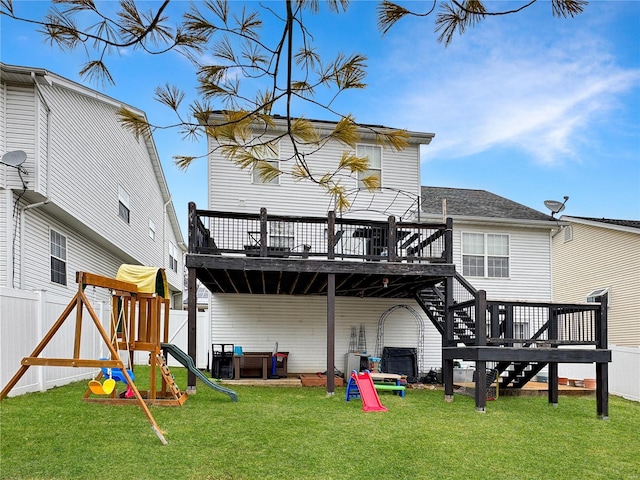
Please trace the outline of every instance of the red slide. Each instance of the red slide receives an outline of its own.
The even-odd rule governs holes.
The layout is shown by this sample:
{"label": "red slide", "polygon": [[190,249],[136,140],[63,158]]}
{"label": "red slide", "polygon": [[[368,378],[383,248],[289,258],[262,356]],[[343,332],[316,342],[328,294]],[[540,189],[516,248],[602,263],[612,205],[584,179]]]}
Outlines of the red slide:
{"label": "red slide", "polygon": [[387,408],[382,405],[369,372],[365,371],[360,373],[352,372],[351,377],[356,383],[358,389],[363,403],[363,411],[367,412],[370,411],[387,411]]}

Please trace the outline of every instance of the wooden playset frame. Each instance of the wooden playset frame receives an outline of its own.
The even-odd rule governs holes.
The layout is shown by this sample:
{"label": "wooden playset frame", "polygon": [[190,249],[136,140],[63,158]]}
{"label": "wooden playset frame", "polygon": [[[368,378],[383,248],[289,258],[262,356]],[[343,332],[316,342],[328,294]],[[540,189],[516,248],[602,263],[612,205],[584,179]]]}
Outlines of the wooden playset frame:
{"label": "wooden playset frame", "polygon": [[[102,368],[109,372],[116,368],[128,386],[129,398],[114,389],[108,396],[92,397],[92,391],[89,387],[82,398],[86,401],[113,404],[126,404],[137,403],[146,415],[155,433],[163,444],[168,444],[147,405],[180,406],[187,400],[187,393],[181,391],[175,383],[161,351],[162,339],[166,344],[169,334],[169,300],[154,293],[141,293],[136,284],[85,272],[76,272],[77,292],[47,333],[29,356],[22,359],[20,368],[0,393],[0,400],[4,399],[31,366],[85,367],[101,369],[93,381],[100,381],[104,376]],[[70,316],[75,308],[75,329],[73,355],[68,358],[45,358],[40,356],[47,345]],[[110,358],[98,359],[80,358],[83,313],[85,308],[108,350]],[[87,286],[106,288],[112,292],[111,331],[108,335],[84,291]],[[149,352],[150,375],[148,391],[140,391],[135,384],[132,373],[121,359],[118,351],[125,350],[129,353],[128,365],[133,366],[133,356],[135,351]],[[161,379],[161,389],[156,391],[159,370]]]}

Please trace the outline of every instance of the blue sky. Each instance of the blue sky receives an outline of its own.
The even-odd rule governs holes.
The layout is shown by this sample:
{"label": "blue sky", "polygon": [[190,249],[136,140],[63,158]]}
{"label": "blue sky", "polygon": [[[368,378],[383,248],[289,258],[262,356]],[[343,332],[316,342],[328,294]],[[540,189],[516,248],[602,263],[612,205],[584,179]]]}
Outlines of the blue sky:
{"label": "blue sky", "polygon": [[[346,14],[330,14],[325,7],[315,16],[307,15],[313,39],[323,55],[362,53],[368,56],[367,89],[342,95],[335,106],[340,112],[351,113],[361,122],[435,133],[435,140],[422,151],[422,185],[484,189],[546,213],[543,200],[569,198],[564,215],[640,220],[640,1],[591,1],[581,16],[565,19],[552,17],[550,3],[542,0],[522,14],[489,18],[445,47],[436,41],[432,19],[404,19],[382,38],[376,27],[376,1],[352,1]],[[77,73],[85,58],[82,51],[68,53],[49,46],[32,26],[1,18],[0,62],[43,68],[91,87],[145,111],[152,124],[171,124],[176,120],[172,112],[152,99],[155,87],[169,82],[185,90],[189,98],[195,98],[195,70],[187,60],[175,53],[152,57],[139,51],[123,50],[106,61],[117,84],[104,88],[83,81]],[[206,161],[200,159],[184,173],[173,166],[173,155],[206,153],[206,144],[184,141],[176,131],[156,131],[154,137],[183,231],[186,236],[187,203],[194,200],[200,208],[207,208]],[[28,17],[45,11],[50,2],[14,0],[15,13]],[[333,120],[320,110],[301,108],[293,114]],[[170,14],[186,8],[187,1],[173,3]],[[426,2],[401,2],[410,8],[420,10]],[[487,2],[491,6],[514,6],[513,2]],[[147,8],[160,2],[146,2]]]}

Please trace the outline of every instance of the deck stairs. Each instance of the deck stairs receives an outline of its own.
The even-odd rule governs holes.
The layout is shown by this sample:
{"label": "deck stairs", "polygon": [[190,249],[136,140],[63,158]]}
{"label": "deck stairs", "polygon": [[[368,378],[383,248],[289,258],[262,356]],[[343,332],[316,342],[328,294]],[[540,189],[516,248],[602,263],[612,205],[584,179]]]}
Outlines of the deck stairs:
{"label": "deck stairs", "polygon": [[[517,389],[521,388],[534,378],[547,364],[546,362],[505,362],[497,362],[494,368],[498,370],[500,388],[512,388]],[[417,292],[415,297],[416,301],[439,332],[444,336],[445,328],[445,294],[444,283],[442,282]],[[467,346],[475,345],[475,322],[464,310],[456,310],[454,317],[454,338],[457,343],[461,343]],[[463,279],[469,291],[471,286],[460,275],[456,274],[457,280]],[[501,332],[504,332],[503,320],[500,326]],[[530,346],[523,343],[522,348],[526,348]]]}

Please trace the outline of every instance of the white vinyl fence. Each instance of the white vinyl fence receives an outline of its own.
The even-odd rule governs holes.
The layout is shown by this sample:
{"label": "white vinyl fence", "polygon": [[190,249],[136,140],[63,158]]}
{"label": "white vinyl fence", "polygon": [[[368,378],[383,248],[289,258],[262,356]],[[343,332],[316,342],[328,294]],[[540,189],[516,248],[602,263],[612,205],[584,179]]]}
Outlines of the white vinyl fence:
{"label": "white vinyl fence", "polygon": [[[4,387],[19,369],[22,358],[30,355],[70,301],[70,297],[63,298],[43,292],[32,292],[0,287],[0,389]],[[640,348],[619,347],[612,345],[612,362],[609,368],[609,389],[611,394],[640,402]],[[10,392],[10,396],[39,391],[81,380],[93,378],[98,370],[87,368],[53,367],[32,366]],[[75,332],[75,312],[73,312],[42,353],[41,357],[72,358]],[[99,358],[107,355],[107,349],[94,326],[88,312],[84,312],[81,358]],[[197,345],[196,366],[202,369],[208,367],[211,350],[210,324],[207,312],[198,312],[197,323]],[[170,313],[170,342],[187,353],[187,311],[173,309]],[[559,368],[562,376],[573,378],[595,378],[594,364],[584,365],[561,364]],[[94,299],[89,295],[91,303],[105,329],[109,332],[110,310],[110,301]],[[137,352],[134,358],[135,364],[148,364],[148,352]],[[181,365],[169,357],[169,366]]]}
{"label": "white vinyl fence", "polygon": [[[20,367],[22,358],[30,356],[34,350],[59,317],[72,298],[41,292],[32,292],[0,287],[0,389],[5,387]],[[31,366],[8,395],[15,396],[31,392],[45,391],[56,386],[64,385],[75,381],[92,379],[99,371],[94,368],[51,367]],[[75,330],[75,309],[41,353],[39,357],[60,358],[73,358]],[[95,327],[86,309],[83,313],[82,332],[82,343],[80,351],[80,359],[96,359],[108,356],[108,350]],[[173,310],[170,313],[170,342],[187,352],[187,311]],[[209,348],[209,325],[206,313],[198,313],[198,341],[197,366],[204,369],[207,365],[207,357]],[[110,301],[92,298],[92,292],[87,292],[90,302],[106,331],[109,332],[110,312]],[[138,352],[133,361],[138,364],[148,364],[148,353]],[[169,365],[180,365],[169,359]]]}

